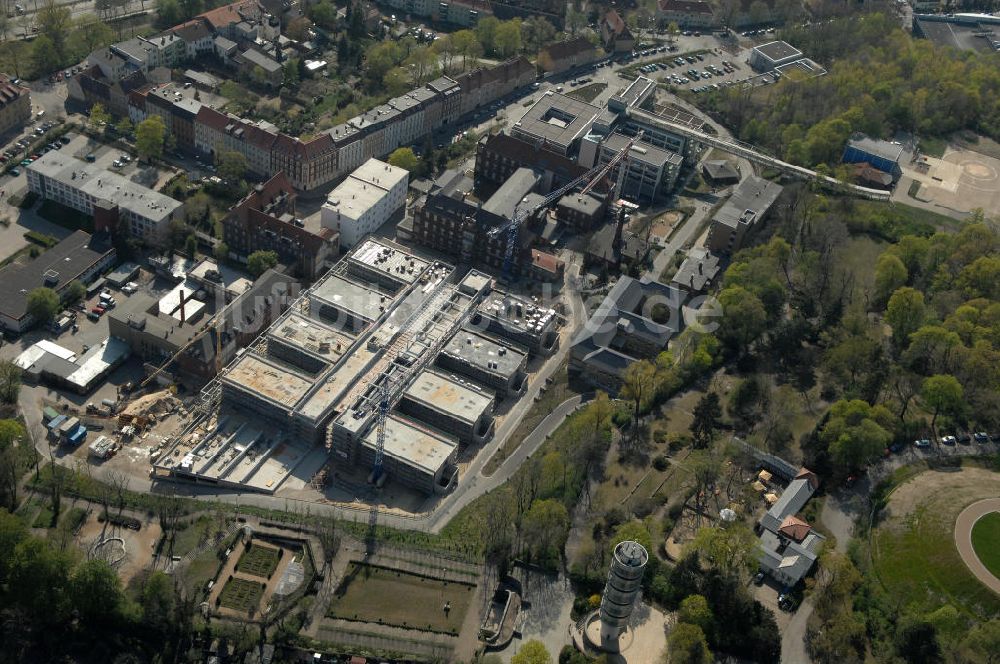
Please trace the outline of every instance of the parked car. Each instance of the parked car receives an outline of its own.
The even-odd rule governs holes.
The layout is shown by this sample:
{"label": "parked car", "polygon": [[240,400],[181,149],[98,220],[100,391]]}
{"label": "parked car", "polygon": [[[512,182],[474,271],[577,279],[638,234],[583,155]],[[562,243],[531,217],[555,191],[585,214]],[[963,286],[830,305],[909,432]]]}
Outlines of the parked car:
{"label": "parked car", "polygon": [[100,306],[96,306],[91,309],[91,313],[95,314],[98,316],[103,315],[106,311],[105,307]]}
{"label": "parked car", "polygon": [[754,577],[754,581],[755,585],[759,586],[763,585],[764,581],[765,575],[763,571],[759,571]]}
{"label": "parked car", "polygon": [[956,444],[957,440],[955,436],[951,435],[947,435],[942,437],[941,442],[946,445],[953,446]]}
{"label": "parked car", "polygon": [[931,441],[928,439],[918,439],[913,441],[914,446],[921,449],[925,449],[931,447]]}
{"label": "parked car", "polygon": [[90,311],[86,313],[88,320],[95,321],[93,322],[99,321],[100,317],[100,314],[95,312],[96,311]]}
{"label": "parked car", "polygon": [[19,168],[15,167],[10,170],[10,174],[14,177],[16,177],[21,174],[19,173],[21,172]]}

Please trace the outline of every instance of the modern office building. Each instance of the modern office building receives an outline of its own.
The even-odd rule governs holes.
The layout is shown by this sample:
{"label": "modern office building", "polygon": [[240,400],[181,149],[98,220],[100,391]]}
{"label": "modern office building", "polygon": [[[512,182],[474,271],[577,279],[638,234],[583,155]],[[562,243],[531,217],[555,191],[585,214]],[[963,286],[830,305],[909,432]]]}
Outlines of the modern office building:
{"label": "modern office building", "polygon": [[574,156],[579,146],[580,139],[587,134],[591,125],[601,112],[601,108],[582,101],[550,90],[544,93],[511,128],[511,136],[564,156]]}
{"label": "modern office building", "polygon": [[796,61],[803,57],[803,53],[784,41],[773,41],[753,47],[749,59],[749,64],[757,72],[769,72],[780,66]]}

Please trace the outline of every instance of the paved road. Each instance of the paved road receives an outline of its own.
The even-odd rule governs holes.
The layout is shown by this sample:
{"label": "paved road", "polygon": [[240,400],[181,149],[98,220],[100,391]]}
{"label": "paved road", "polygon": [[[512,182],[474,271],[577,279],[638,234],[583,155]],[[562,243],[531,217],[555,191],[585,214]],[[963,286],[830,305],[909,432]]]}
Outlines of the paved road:
{"label": "paved road", "polygon": [[991,498],[974,503],[963,510],[957,518],[955,528],[955,539],[958,550],[962,559],[979,581],[996,593],[1000,594],[1000,580],[986,568],[974,551],[971,538],[972,528],[979,519],[987,514],[994,512],[1000,512],[1000,498]]}

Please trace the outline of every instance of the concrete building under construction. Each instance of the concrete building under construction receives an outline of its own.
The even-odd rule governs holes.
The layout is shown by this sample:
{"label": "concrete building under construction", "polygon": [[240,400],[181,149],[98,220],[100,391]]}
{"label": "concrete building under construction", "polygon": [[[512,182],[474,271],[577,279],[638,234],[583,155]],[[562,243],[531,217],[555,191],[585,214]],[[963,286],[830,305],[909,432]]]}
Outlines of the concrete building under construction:
{"label": "concrete building under construction", "polygon": [[[459,446],[481,444],[493,436],[496,401],[523,393],[529,352],[548,352],[554,344],[556,313],[531,301],[493,290],[493,279],[474,270],[460,277],[453,266],[421,257],[389,241],[368,237],[359,243],[231,363],[201,394],[201,416],[163,457],[158,470],[199,480],[273,492],[303,458],[324,447],[330,469],[373,468],[382,448],[381,467],[389,479],[428,493],[447,489],[455,478]],[[284,455],[281,463],[261,461],[259,473],[250,472],[257,458]],[[224,439],[241,448],[235,452],[216,449]],[[205,463],[208,454],[228,462]],[[503,319],[508,310],[515,318],[509,323]]]}

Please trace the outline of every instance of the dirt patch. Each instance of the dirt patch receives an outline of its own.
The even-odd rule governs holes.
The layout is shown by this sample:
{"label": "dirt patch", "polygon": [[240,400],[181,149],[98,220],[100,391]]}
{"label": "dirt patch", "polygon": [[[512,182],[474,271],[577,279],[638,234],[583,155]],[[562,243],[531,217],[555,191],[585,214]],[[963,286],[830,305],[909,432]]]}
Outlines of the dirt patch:
{"label": "dirt patch", "polygon": [[[145,515],[136,513],[122,512],[138,519],[141,523],[140,529],[136,531],[125,527],[99,521],[100,507],[93,507],[77,537],[77,542],[86,555],[101,555],[99,551],[95,554],[93,547],[103,539],[121,538],[125,555],[115,567],[124,585],[140,572],[151,565],[155,548],[163,532],[158,524]],[[101,547],[109,554],[116,552],[119,547]]]}

